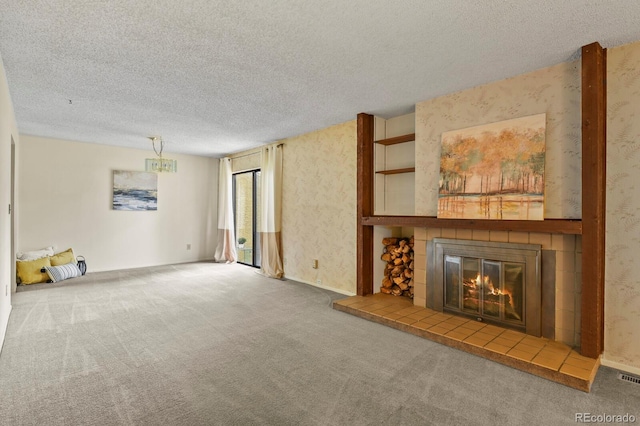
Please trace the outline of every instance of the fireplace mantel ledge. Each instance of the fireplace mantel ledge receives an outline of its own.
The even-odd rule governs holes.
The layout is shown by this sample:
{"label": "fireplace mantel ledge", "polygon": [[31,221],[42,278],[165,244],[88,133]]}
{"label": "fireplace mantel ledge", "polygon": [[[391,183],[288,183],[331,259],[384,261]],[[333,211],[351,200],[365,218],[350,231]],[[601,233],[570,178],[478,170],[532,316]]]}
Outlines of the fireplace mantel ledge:
{"label": "fireplace mantel ledge", "polygon": [[501,231],[532,232],[578,235],[582,235],[582,220],[578,219],[547,219],[540,221],[512,220],[454,219],[441,219],[431,216],[366,216],[361,218],[361,225],[370,226],[407,226],[431,228],[462,229],[490,230]]}

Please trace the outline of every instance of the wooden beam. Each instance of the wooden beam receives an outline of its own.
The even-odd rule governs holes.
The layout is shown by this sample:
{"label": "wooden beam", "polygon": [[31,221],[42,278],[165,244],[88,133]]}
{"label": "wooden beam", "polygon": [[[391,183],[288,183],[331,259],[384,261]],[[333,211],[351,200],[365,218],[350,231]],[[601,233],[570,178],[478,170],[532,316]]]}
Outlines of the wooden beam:
{"label": "wooden beam", "polygon": [[362,223],[363,218],[373,215],[373,196],[374,178],[373,167],[374,157],[373,153],[374,129],[374,116],[363,113],[357,115],[357,267],[357,294],[361,296],[373,294],[373,227],[367,226]]}
{"label": "wooden beam", "polygon": [[582,355],[592,358],[598,358],[604,349],[604,283],[605,261],[605,219],[606,197],[606,51],[597,42],[582,47],[582,222],[583,226],[582,237],[582,274],[581,349]]}
{"label": "wooden beam", "polygon": [[467,229],[524,232],[552,233],[556,234],[579,235],[582,233],[582,220],[560,219],[546,219],[542,221],[510,220],[461,219],[441,219],[431,216],[372,216],[370,217],[364,217],[362,224],[370,226],[384,226],[417,227],[451,229]]}

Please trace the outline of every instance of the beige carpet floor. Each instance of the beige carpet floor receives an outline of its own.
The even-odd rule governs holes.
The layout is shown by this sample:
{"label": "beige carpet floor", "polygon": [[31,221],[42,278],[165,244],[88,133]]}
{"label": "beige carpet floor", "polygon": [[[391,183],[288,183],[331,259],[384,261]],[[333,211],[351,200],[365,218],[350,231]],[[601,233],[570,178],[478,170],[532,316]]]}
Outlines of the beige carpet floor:
{"label": "beige carpet floor", "polygon": [[204,263],[194,263],[92,274],[61,283],[26,287],[13,296],[13,308],[0,361],[0,423],[4,425],[469,425],[575,424],[575,413],[612,414],[631,413],[640,419],[640,386],[617,380],[615,370],[601,366],[590,395],[394,329],[333,310],[330,303],[342,295],[293,281],[266,279],[247,266]]}

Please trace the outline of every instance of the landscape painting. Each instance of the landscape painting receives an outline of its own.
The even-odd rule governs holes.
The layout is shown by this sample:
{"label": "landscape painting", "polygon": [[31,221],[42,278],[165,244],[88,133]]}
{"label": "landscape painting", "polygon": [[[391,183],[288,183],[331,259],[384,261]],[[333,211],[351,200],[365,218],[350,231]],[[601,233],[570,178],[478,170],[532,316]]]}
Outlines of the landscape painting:
{"label": "landscape painting", "polygon": [[438,209],[437,218],[493,219],[502,220],[544,220],[544,182],[546,114],[539,114],[465,129],[442,133]]}
{"label": "landscape painting", "polygon": [[119,210],[140,211],[157,210],[157,174],[149,172],[125,171],[114,170],[113,175],[113,210]]}

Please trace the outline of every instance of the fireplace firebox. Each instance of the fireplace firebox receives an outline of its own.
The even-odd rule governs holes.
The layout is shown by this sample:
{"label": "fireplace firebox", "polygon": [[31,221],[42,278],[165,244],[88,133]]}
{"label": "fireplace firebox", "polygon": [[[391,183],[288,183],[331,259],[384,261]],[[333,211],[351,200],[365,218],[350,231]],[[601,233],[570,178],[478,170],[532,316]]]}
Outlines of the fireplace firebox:
{"label": "fireplace firebox", "polygon": [[434,309],[522,331],[535,336],[541,336],[541,246],[533,244],[519,244],[434,238],[432,242],[433,246],[433,297]]}

